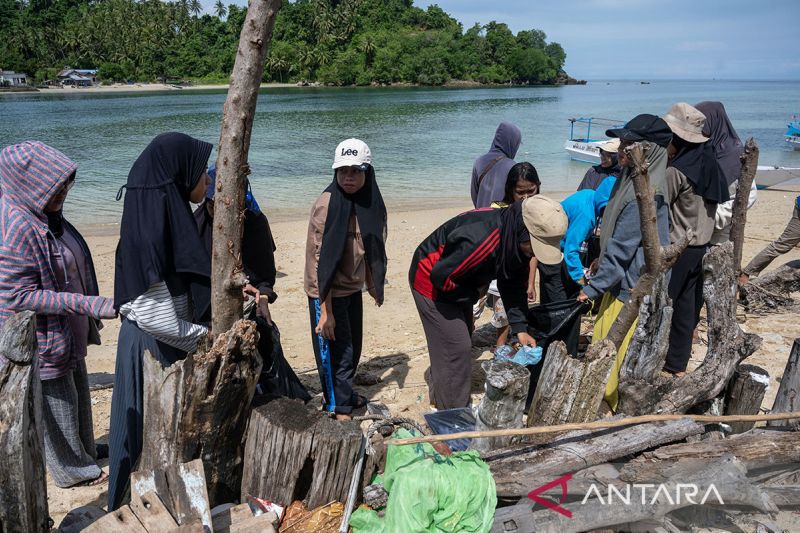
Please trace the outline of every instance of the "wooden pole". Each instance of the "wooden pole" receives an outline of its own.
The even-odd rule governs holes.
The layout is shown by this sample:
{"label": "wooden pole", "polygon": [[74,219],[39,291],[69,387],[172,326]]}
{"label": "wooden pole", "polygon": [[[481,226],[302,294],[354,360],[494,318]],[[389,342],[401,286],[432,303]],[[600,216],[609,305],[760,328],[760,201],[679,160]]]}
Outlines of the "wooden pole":
{"label": "wooden pole", "polygon": [[215,197],[214,235],[212,249],[212,332],[218,334],[229,330],[237,319],[242,318],[242,297],[241,289],[245,283],[241,260],[242,222],[244,211],[244,193],[246,176],[250,173],[248,158],[252,126],[266,57],[277,13],[282,4],[281,0],[250,0],[245,20],[240,35],[240,39],[228,94],[224,106],[217,164],[217,175]]}
{"label": "wooden pole", "polygon": [[593,422],[565,424],[560,425],[486,431],[470,431],[441,435],[433,435],[403,439],[390,439],[385,442],[391,445],[403,445],[444,441],[468,438],[486,438],[520,436],[548,433],[555,433],[576,430],[589,430],[621,427],[652,422],[681,420],[686,419],[698,422],[711,423],[752,422],[800,419],[800,412],[757,415],[737,415],[723,416],[701,415],[648,415],[617,419],[602,420]]}
{"label": "wooden pole", "polygon": [[742,253],[749,195],[757,168],[759,153],[759,148],[751,136],[745,144],[745,150],[742,156],[742,169],[737,187],[737,191],[732,210],[732,216],[730,234],[730,239],[734,244],[734,256],[733,260],[734,272],[738,275],[741,271]]}
{"label": "wooden pole", "polygon": [[[772,409],[773,414],[792,410],[797,406],[800,401],[800,364],[800,338],[796,338],[794,342],[781,379],[780,384]],[[796,428],[799,424],[796,422],[790,422],[786,419],[777,418],[768,425],[772,427],[788,426]]]}

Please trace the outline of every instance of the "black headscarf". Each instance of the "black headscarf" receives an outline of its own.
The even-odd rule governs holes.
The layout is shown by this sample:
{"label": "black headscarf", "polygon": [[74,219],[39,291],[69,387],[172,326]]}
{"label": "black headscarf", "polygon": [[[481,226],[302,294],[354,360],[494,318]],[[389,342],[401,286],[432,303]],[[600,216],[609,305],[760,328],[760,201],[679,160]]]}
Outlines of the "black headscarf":
{"label": "black headscarf", "polygon": [[530,234],[525,225],[522,214],[522,200],[511,204],[506,208],[502,209],[500,216],[500,254],[498,258],[497,274],[499,278],[512,279],[520,268],[530,262],[525,256],[519,247],[520,243],[530,241]]}
{"label": "black headscarf", "polygon": [[367,260],[379,305],[383,304],[387,260],[385,245],[387,230],[387,211],[375,178],[374,168],[370,165],[366,172],[365,185],[354,194],[346,194],[338,185],[335,171],[333,181],[324,191],[331,193],[317,270],[318,283],[320,300],[324,300],[330,291],[346,245],[351,214],[355,211]]}
{"label": "black headscarf", "polygon": [[744,147],[738,135],[733,127],[722,103],[713,101],[703,101],[694,106],[706,116],[703,134],[709,137],[722,173],[729,187],[740,178],[741,171],[741,157],[744,152]]}
{"label": "black headscarf", "polygon": [[724,203],[730,199],[727,184],[722,174],[710,141],[702,143],[690,143],[677,135],[673,135],[672,144],[677,148],[677,152],[669,165],[683,172],[692,185],[696,194],[713,203]]}
{"label": "black headscarf", "polygon": [[206,169],[213,145],[181,133],[172,132],[159,135],[144,150],[134,164],[128,176],[127,184],[119,191],[117,199],[121,197],[123,189],[127,189],[120,229],[120,238],[116,252],[114,305],[116,309],[140,296],[154,284],[180,274],[190,286],[195,280],[204,280],[207,285],[210,274],[210,258],[200,237],[190,207],[189,196]]}

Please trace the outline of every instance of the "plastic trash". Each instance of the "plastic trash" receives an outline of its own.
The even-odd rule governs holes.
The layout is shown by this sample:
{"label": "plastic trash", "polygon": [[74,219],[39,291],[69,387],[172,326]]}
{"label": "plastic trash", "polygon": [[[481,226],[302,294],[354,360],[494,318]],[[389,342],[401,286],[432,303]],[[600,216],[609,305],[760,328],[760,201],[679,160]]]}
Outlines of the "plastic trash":
{"label": "plastic trash", "polygon": [[530,346],[522,346],[514,355],[510,360],[514,363],[524,366],[536,365],[541,361],[543,352],[542,348],[538,346],[534,347]]}
{"label": "plastic trash", "polygon": [[515,351],[513,347],[507,344],[495,348],[494,356],[496,360],[506,360],[510,359],[515,355]]}
{"label": "plastic trash", "polygon": [[[425,421],[434,434],[449,434],[475,430],[476,419],[471,408],[456,408],[454,409],[442,410],[424,414]],[[455,439],[447,442],[453,452],[466,450],[469,446],[471,439]]]}
{"label": "plastic trash", "polygon": [[[349,523],[355,533],[424,532],[434,533],[451,532],[483,533],[491,530],[497,502],[495,484],[488,467],[480,458],[477,451],[457,452],[447,458],[437,452],[429,443],[402,446],[388,446],[386,465],[384,473],[384,486],[389,495],[383,517],[369,507],[361,507],[354,512]],[[407,438],[415,435],[408,430],[399,429],[393,438]]]}

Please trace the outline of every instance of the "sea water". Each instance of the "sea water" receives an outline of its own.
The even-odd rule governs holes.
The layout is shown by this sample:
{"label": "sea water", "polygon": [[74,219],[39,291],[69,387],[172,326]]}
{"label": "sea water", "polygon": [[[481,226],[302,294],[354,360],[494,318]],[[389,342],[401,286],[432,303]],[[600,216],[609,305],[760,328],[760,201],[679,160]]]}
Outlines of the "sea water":
{"label": "sea water", "polygon": [[[571,161],[562,147],[570,132],[569,118],[595,116],[625,121],[642,112],[663,115],[674,102],[723,101],[742,140],[752,135],[761,147],[760,163],[800,167],[800,151],[793,151],[783,139],[789,117],[800,110],[800,82],[712,81],[654,81],[646,85],[635,81],[591,81],[585,86],[544,87],[442,88],[263,88],[254,122],[250,152],[251,181],[258,200],[265,208],[306,210],[332,177],[331,165],[336,144],[347,137],[360,137],[370,145],[381,190],[390,204],[468,198],[472,161],[490,148],[496,126],[505,119],[520,126],[524,140],[515,159],[535,164],[546,192],[574,190],[589,165]],[[33,138],[59,148],[79,164],[78,179],[65,207],[72,220],[81,224],[118,222],[123,203],[113,200],[136,157],[154,136],[164,131],[181,131],[217,145],[226,91],[181,91],[134,93],[87,93],[50,90],[38,93],[0,95],[0,147]],[[604,137],[596,127],[592,133]]]}

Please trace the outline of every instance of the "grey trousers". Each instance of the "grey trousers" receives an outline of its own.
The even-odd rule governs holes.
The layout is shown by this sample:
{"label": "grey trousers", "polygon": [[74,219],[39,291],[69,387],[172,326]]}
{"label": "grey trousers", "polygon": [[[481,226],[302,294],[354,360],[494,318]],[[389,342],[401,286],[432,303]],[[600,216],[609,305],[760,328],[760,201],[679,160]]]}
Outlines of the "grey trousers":
{"label": "grey trousers", "polygon": [[743,270],[746,275],[751,276],[757,275],[773,261],[777,257],[788,252],[800,243],[800,209],[795,206],[792,217],[780,237],[768,245],[754,258],[753,258]]}
{"label": "grey trousers", "polygon": [[57,486],[64,488],[86,481],[93,480],[101,475],[101,470],[96,461],[96,452],[93,429],[90,395],[85,361],[82,358],[78,360],[76,369],[71,373],[56,379],[42,380],[45,455],[47,467]]}
{"label": "grey trousers", "polygon": [[470,403],[472,365],[471,350],[472,346],[471,335],[473,328],[473,312],[472,305],[461,306],[443,302],[436,302],[411,289],[421,319],[427,342],[431,367],[431,382],[429,390],[430,399],[437,409],[446,409],[468,407]]}

